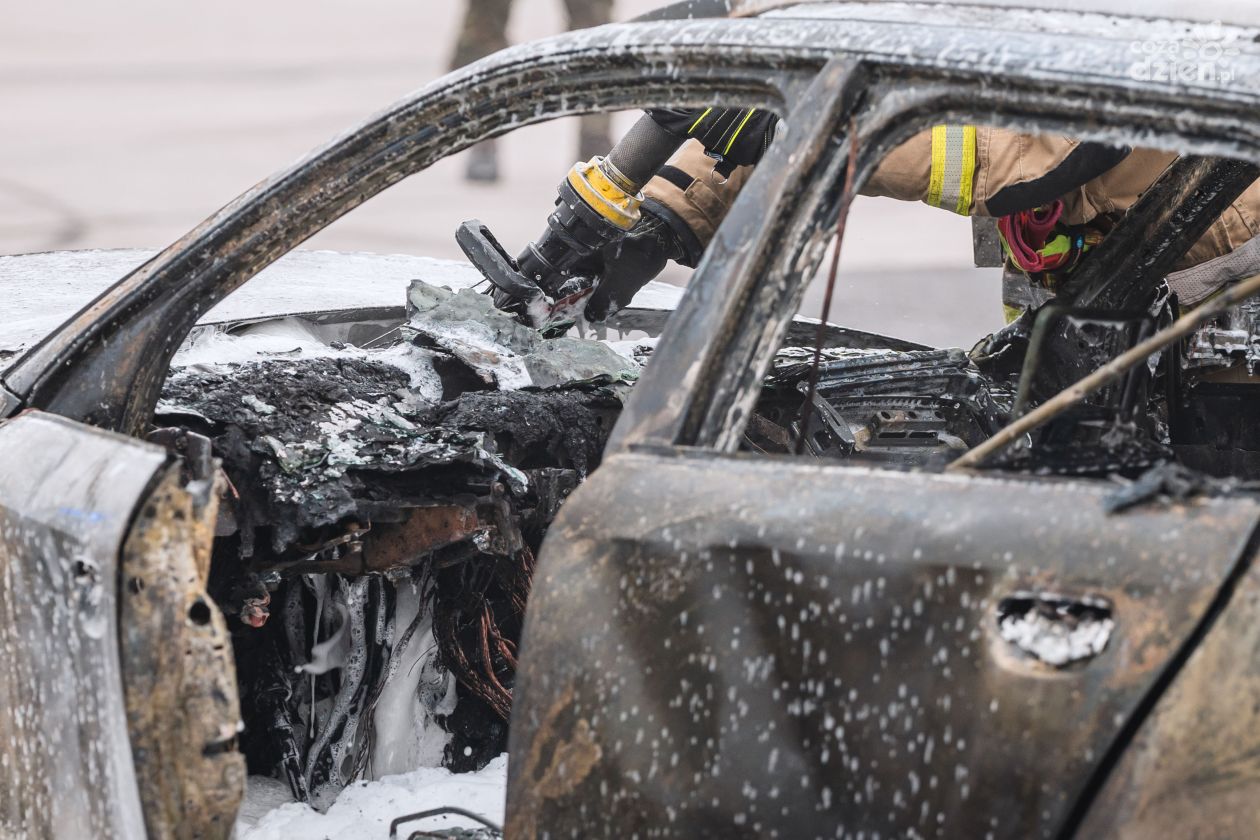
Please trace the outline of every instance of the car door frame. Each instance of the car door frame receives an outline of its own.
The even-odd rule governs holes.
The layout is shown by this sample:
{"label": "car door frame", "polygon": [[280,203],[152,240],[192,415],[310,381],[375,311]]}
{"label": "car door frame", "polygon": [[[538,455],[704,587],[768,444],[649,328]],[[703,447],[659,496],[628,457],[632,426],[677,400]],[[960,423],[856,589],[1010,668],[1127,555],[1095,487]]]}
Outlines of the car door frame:
{"label": "car door frame", "polygon": [[[1046,492],[1059,495],[1083,517],[1064,537],[1117,534],[1084,499],[1098,497],[1097,485],[967,476],[935,477],[895,494],[852,490],[886,478],[877,470],[735,454],[768,367],[838,219],[849,143],[857,143],[857,184],[864,182],[887,153],[916,132],[946,122],[1065,133],[1085,139],[1167,147],[1260,162],[1260,99],[1255,90],[1226,91],[1208,86],[1166,88],[1126,75],[1126,42],[1099,38],[1081,48],[1100,52],[1080,74],[1029,72],[1017,60],[1041,49],[1031,33],[1013,33],[1001,86],[991,84],[991,71],[949,60],[833,59],[804,98],[811,111],[788,114],[793,130],[806,125],[809,144],[772,147],[720,228],[619,422],[602,467],[563,507],[542,551],[525,628],[511,743],[508,825],[522,836],[564,833],[583,823],[593,836],[610,836],[604,825],[676,835],[751,836],[776,822],[743,828],[712,798],[712,818],[683,819],[684,807],[709,808],[709,800],[693,803],[656,757],[670,755],[670,767],[698,737],[707,751],[716,735],[667,715],[677,697],[722,698],[724,659],[688,636],[713,631],[718,640],[742,625],[694,608],[710,590],[717,599],[727,552],[746,552],[749,576],[759,561],[774,562],[765,584],[795,570],[825,582],[831,548],[841,557],[845,538],[823,516],[845,517],[853,541],[863,538],[857,507],[876,520],[881,504],[904,508],[905,494],[918,493],[925,532],[948,548],[947,500],[997,484],[1015,507]],[[1041,829],[1066,838],[1078,828],[1124,750],[1230,602],[1234,584],[1252,567],[1256,553],[1255,506],[1240,502],[1233,542],[1211,556],[1212,570],[1194,595],[1175,604],[1184,614],[1160,651],[1143,664],[1157,675],[1127,697],[1123,711],[1093,734],[1099,741],[1066,798],[1041,816]],[[1045,564],[1034,546],[1029,565],[996,590],[1034,581],[1092,587],[1123,600],[1123,576],[1161,575],[1136,556],[1124,556],[1115,576],[1103,579],[1088,562],[1075,567],[1046,543]],[[1216,520],[1207,507],[1186,506],[1174,515],[1187,539]],[[1015,550],[996,520],[976,535],[978,552]],[[911,513],[884,535],[900,549],[914,546],[916,521]],[[763,589],[727,589],[722,598],[755,611]],[[1136,644],[1153,644],[1140,628],[1141,602],[1124,608]],[[760,507],[774,508],[777,527],[768,531],[749,516]],[[684,760],[683,766],[707,782],[720,768]],[[1147,599],[1162,610],[1189,593]],[[750,482],[778,470],[771,492]],[[822,582],[816,603],[843,594]],[[794,534],[789,512],[798,501],[803,514]],[[736,775],[728,791],[740,804],[739,783],[750,777]],[[652,738],[650,762],[637,747],[641,738]],[[868,532],[866,561],[881,549]],[[732,580],[744,571],[743,555],[730,571]],[[806,775],[800,783],[816,790],[817,777]],[[1250,54],[1243,71],[1260,69]],[[757,751],[747,738],[737,749]]]}
{"label": "car door frame", "polygon": [[[916,133],[945,122],[1052,133],[1137,147],[1156,138],[1165,148],[1260,163],[1260,119],[1239,117],[1260,114],[1260,93],[1242,90],[1232,94],[1209,86],[1167,87],[1125,75],[1124,43],[1100,38],[1082,48],[1099,52],[1096,67],[1109,68],[1110,75],[1075,78],[1024,72],[1011,59],[1001,87],[990,84],[990,74],[947,60],[928,64],[868,56],[858,63],[836,58],[804,99],[810,110],[788,115],[793,126],[808,125],[808,140],[772,146],[714,236],[671,323],[626,407],[606,452],[687,445],[736,452],[766,373],[804,294],[807,279],[815,275],[837,222],[848,157],[850,125],[856,126],[857,155],[855,184],[865,184],[885,155]],[[1239,71],[1260,73],[1260,57],[1249,54]],[[831,102],[818,103],[820,93],[834,91]],[[1197,196],[1182,195],[1189,205]]]}

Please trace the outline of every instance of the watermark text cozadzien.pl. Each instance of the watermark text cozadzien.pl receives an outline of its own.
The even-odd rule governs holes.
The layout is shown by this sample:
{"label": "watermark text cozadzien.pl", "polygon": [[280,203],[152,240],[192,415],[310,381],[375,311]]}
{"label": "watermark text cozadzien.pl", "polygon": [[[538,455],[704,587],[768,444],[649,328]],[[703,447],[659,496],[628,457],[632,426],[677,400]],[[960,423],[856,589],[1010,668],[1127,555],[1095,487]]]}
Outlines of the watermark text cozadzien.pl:
{"label": "watermark text cozadzien.pl", "polygon": [[1142,81],[1177,83],[1229,83],[1235,79],[1234,59],[1240,52],[1225,28],[1218,22],[1182,37],[1159,40],[1155,39],[1131,42],[1130,50],[1135,59],[1128,69],[1132,78]]}

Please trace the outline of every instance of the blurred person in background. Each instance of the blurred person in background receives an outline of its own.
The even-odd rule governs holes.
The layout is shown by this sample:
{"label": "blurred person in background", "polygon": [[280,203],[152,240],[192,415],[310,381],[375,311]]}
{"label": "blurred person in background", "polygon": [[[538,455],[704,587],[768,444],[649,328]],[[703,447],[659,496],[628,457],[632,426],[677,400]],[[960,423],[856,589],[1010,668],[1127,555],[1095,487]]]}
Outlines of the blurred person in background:
{"label": "blurred person in background", "polygon": [[[450,69],[457,69],[507,47],[507,29],[513,0],[469,0]],[[579,142],[579,158],[586,161],[596,155],[606,154],[612,145],[610,114],[594,114],[580,117]],[[568,29],[573,30],[597,26],[611,21],[614,0],[563,0],[567,15]],[[476,146],[470,151],[466,172],[467,180],[491,183],[498,180],[499,174],[496,140],[488,140]]]}

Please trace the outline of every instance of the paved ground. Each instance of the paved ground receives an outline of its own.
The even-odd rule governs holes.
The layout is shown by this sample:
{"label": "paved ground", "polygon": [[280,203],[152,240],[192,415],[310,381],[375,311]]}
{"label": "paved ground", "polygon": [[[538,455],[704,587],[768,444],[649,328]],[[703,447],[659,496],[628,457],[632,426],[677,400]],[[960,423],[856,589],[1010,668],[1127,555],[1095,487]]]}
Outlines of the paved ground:
{"label": "paved ground", "polygon": [[[0,33],[0,253],[87,247],[153,247],[167,244],[248,186],[444,71],[462,5],[454,0],[325,0],[321,2],[220,0],[210,4],[180,4],[157,0],[69,1],[55,4],[12,4]],[[996,279],[971,268],[967,221],[938,211],[886,201],[861,201],[851,223],[833,321],[938,343],[964,344],[999,323]],[[451,234],[461,220],[478,215],[515,248],[540,230],[557,183],[576,155],[574,125],[560,122],[518,131],[504,143],[504,181],[493,187],[470,186],[461,179],[462,161],[451,158],[388,191],[318,235],[310,246],[459,257]],[[563,28],[560,0],[519,0],[511,29],[516,40],[541,37]],[[625,18],[657,5],[656,0],[619,0],[618,16]],[[814,288],[806,299],[805,310],[817,316],[821,294]],[[685,283],[686,271],[674,270],[667,279]]]}

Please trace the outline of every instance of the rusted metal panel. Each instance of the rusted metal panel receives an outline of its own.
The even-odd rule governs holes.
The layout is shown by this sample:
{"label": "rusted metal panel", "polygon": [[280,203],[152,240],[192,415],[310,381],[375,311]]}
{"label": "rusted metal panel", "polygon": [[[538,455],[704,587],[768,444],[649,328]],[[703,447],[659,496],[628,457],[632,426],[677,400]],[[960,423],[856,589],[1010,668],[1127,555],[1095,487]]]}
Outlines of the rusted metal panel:
{"label": "rusted metal panel", "polygon": [[921,475],[710,455],[613,455],[563,509],[545,544],[527,615],[512,731],[508,826],[513,836],[755,837],[913,836],[922,837],[1054,837],[1115,742],[1205,615],[1254,535],[1260,507],[1245,500],[1142,507],[1111,517],[1104,512],[1105,483]]}
{"label": "rusted metal panel", "polygon": [[414,565],[436,550],[473,537],[489,529],[479,521],[476,506],[436,505],[414,509],[405,522],[374,525],[372,536],[364,543],[364,562],[367,569],[381,571]]}
{"label": "rusted metal panel", "polygon": [[1260,567],[1252,565],[1241,574],[1237,587],[1222,597],[1221,613],[1122,756],[1075,835],[1083,838],[1108,837],[1136,840],[1161,836],[1196,837],[1260,837],[1260,806],[1256,802],[1260,784],[1260,638]]}
{"label": "rusted metal panel", "polygon": [[4,464],[0,495],[0,836],[139,838],[145,833],[125,714],[118,642],[118,556],[133,512],[167,459],[162,449],[33,411],[0,426],[0,464]]}
{"label": "rusted metal panel", "polygon": [[184,488],[179,466],[172,466],[142,506],[123,550],[120,643],[127,714],[135,765],[149,838],[229,838],[245,787],[245,759],[235,747],[240,726],[238,694],[227,623],[206,591],[209,553],[219,494],[214,481],[203,479]]}

